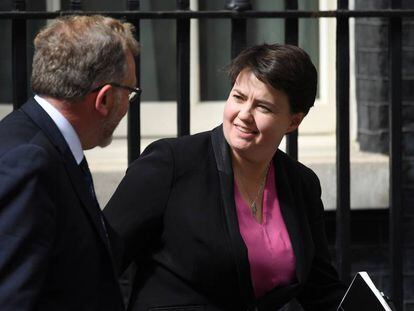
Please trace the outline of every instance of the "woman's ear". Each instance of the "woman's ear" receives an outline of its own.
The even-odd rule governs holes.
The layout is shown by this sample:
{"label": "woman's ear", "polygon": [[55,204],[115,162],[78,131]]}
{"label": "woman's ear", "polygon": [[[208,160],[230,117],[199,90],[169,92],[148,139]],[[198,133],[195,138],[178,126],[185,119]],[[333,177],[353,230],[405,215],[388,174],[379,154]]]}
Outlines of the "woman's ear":
{"label": "woman's ear", "polygon": [[291,122],[289,127],[287,131],[287,133],[288,133],[292,132],[298,128],[305,116],[305,114],[301,112],[297,113],[292,114],[291,118]]}
{"label": "woman's ear", "polygon": [[94,107],[95,109],[101,116],[106,117],[109,113],[111,109],[111,107],[113,103],[113,91],[112,93],[113,88],[111,85],[107,84],[98,91],[98,94],[95,99]]}

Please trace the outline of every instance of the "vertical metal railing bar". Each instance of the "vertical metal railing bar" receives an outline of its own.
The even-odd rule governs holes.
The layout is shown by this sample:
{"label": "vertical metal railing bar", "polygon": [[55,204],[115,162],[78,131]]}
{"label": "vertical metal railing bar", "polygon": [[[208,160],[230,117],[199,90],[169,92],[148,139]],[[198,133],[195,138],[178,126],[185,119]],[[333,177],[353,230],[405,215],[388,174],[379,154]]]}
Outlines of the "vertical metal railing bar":
{"label": "vertical metal railing bar", "polygon": [[[127,154],[129,164],[140,156],[141,142],[141,99],[139,95],[138,97],[134,102],[130,104],[128,112],[127,121]],[[137,86],[141,86],[140,61],[140,54],[135,57],[136,78],[137,82]],[[131,11],[138,11],[140,8],[140,0],[127,0],[127,9]],[[136,31],[135,33],[135,37],[139,43],[140,37],[140,20],[138,19],[128,21],[134,25]]]}
{"label": "vertical metal railing bar", "polygon": [[[176,37],[177,57],[177,131],[178,136],[188,135],[190,132],[190,19],[177,19]],[[189,10],[189,0],[177,0],[177,10]]]}
{"label": "vertical metal railing bar", "polygon": [[[27,33],[27,23],[25,19],[14,19],[11,21],[12,41],[12,75],[13,91],[12,95],[13,105],[13,109],[17,109],[22,106],[27,99],[27,51],[26,47]],[[26,4],[24,0],[17,0],[13,1],[13,10],[22,11],[26,10]]]}
{"label": "vertical metal railing bar", "polygon": [[[247,45],[247,23],[245,18],[231,18],[231,59],[235,58]],[[240,12],[242,11],[251,10],[252,6],[249,0],[228,0],[226,2],[225,9],[232,10]]]}
{"label": "vertical metal railing bar", "polygon": [[83,10],[82,9],[82,5],[81,0],[71,0],[70,3],[70,10],[77,11]]}
{"label": "vertical metal railing bar", "polygon": [[[389,160],[390,180],[390,217],[389,221],[390,229],[390,265],[391,295],[397,310],[403,310],[403,254],[402,213],[403,213],[402,200],[402,119],[401,111],[402,105],[402,43],[402,19],[399,17],[394,17],[389,19],[389,63],[390,93],[389,116],[389,139],[390,156]],[[394,0],[390,2],[393,9],[401,9],[401,0]]]}
{"label": "vertical metal railing bar", "polygon": [[[298,45],[299,28],[299,22],[298,18],[285,18],[285,43],[292,45]],[[286,150],[289,155],[294,159],[298,159],[298,129],[286,136]],[[285,0],[285,10],[298,10],[298,0]]]}
{"label": "vertical metal railing bar", "polygon": [[[337,200],[336,223],[336,243],[338,272],[343,281],[348,282],[350,277],[351,268],[350,261],[350,252],[349,248],[350,244],[350,147],[349,104],[349,38],[349,18],[341,16],[337,18],[336,71],[336,161],[337,183]],[[338,0],[337,5],[338,9],[348,10],[348,0]]]}
{"label": "vertical metal railing bar", "polygon": [[233,18],[232,20],[231,18],[231,56],[232,60],[234,58],[246,47],[247,43],[246,39],[247,33],[247,23],[246,19]]}

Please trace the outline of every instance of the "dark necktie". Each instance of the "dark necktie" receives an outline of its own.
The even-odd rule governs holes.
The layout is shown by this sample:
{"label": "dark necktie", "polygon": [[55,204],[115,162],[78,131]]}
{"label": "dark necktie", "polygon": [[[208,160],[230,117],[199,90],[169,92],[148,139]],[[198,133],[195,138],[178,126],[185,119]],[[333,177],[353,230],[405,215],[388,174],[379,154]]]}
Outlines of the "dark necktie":
{"label": "dark necktie", "polygon": [[98,213],[104,230],[107,237],[108,238],[106,227],[101,209],[97,200],[94,188],[93,180],[86,158],[84,157],[79,165],[81,169],[84,176],[84,179],[89,189],[89,192],[93,200],[95,206]]}

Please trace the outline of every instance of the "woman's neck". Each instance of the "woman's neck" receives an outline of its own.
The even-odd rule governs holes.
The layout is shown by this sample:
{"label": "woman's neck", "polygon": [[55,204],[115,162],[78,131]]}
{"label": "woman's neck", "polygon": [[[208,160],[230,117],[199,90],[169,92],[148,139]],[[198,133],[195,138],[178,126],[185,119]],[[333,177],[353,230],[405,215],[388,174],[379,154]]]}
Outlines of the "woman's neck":
{"label": "woman's neck", "polygon": [[232,153],[232,163],[235,182],[244,201],[249,207],[253,216],[259,224],[263,222],[263,198],[267,175],[272,158],[261,161],[252,161],[242,157],[234,151]]}
{"label": "woman's neck", "polygon": [[261,180],[263,176],[267,171],[271,162],[272,158],[268,159],[264,159],[259,161],[253,161],[242,156],[236,152],[232,151],[232,161],[233,171],[246,180],[256,181]]}

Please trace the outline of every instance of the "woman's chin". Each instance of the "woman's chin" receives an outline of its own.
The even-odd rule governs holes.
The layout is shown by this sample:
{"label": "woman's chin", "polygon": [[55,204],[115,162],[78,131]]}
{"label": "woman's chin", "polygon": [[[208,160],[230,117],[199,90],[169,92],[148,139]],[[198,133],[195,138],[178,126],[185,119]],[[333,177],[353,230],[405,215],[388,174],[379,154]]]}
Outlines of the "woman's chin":
{"label": "woman's chin", "polygon": [[239,153],[249,153],[254,152],[254,148],[255,149],[251,144],[241,143],[236,144],[230,145],[231,149],[236,152]]}

